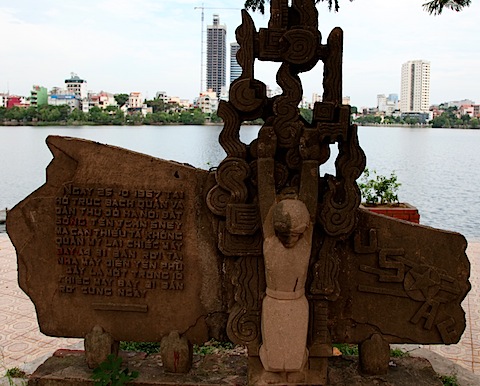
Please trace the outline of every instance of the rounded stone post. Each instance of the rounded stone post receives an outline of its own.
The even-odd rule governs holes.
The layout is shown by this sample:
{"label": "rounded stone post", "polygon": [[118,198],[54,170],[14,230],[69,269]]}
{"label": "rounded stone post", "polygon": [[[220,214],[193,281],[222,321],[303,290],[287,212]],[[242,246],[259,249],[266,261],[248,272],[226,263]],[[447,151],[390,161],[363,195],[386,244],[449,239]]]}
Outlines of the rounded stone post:
{"label": "rounded stone post", "polygon": [[359,358],[362,372],[369,375],[377,375],[386,374],[388,371],[390,356],[390,347],[387,341],[379,334],[374,334],[371,338],[362,342],[359,346]]}

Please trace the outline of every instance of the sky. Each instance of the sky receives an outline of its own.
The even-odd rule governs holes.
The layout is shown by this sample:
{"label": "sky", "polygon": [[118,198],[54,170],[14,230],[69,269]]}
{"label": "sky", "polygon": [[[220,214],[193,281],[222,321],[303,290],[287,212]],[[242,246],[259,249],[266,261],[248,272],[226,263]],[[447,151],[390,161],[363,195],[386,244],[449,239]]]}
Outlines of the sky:
{"label": "sky", "polygon": [[[94,92],[129,93],[137,90],[147,99],[153,99],[157,91],[166,91],[168,95],[193,100],[201,92],[202,46],[202,32],[210,24],[214,13],[219,14],[221,23],[227,25],[227,46],[235,40],[234,31],[241,22],[242,0],[81,0],[24,0],[4,1],[0,2],[0,24],[3,32],[0,66],[0,92],[28,96],[34,84],[50,88],[63,85],[72,72],[88,82],[88,89]],[[400,94],[400,77],[402,64],[410,60],[426,60],[431,62],[431,105],[468,98],[480,104],[480,22],[480,0],[473,0],[470,7],[459,13],[446,10],[439,16],[431,16],[421,8],[425,0],[340,0],[340,12],[329,12],[326,4],[319,3],[319,26],[324,44],[332,28],[339,26],[344,30],[343,96],[350,96],[351,104],[358,107],[376,106],[378,94]],[[310,101],[313,93],[322,93],[322,68],[321,63],[309,73],[301,76],[306,99]],[[256,78],[276,89],[275,74],[279,64],[256,62]],[[267,26],[269,16],[256,13],[253,16],[257,30]],[[203,5],[204,24],[201,19]]]}

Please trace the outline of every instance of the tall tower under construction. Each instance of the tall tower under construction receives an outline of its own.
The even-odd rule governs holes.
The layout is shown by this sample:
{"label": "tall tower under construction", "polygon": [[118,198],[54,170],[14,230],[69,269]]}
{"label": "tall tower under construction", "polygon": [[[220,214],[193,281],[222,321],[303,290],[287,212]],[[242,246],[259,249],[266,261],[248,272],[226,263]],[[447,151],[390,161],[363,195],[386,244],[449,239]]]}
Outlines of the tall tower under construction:
{"label": "tall tower under construction", "polygon": [[219,98],[222,88],[226,86],[226,26],[220,24],[220,20],[219,15],[215,14],[213,16],[213,24],[207,26],[207,55],[206,78],[206,82],[207,90],[212,89],[217,95]]}

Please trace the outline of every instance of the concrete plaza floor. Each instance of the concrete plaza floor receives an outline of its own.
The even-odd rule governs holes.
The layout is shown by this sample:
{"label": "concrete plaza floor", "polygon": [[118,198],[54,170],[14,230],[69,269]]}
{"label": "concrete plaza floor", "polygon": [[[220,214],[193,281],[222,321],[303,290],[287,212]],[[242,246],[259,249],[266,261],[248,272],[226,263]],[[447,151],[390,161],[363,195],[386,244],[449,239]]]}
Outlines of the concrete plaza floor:
{"label": "concrete plaza floor", "polygon": [[[83,340],[48,337],[39,331],[34,305],[24,292],[18,287],[16,253],[6,233],[0,233],[0,377],[4,375],[6,369],[17,367],[26,371],[31,372],[56,350],[62,348],[83,348]],[[471,274],[470,281],[473,287],[463,304],[467,320],[467,327],[461,340],[458,344],[446,346],[445,345],[423,346],[422,350],[426,349],[438,354],[473,373],[480,375],[480,242],[470,242],[467,251],[471,264]]]}

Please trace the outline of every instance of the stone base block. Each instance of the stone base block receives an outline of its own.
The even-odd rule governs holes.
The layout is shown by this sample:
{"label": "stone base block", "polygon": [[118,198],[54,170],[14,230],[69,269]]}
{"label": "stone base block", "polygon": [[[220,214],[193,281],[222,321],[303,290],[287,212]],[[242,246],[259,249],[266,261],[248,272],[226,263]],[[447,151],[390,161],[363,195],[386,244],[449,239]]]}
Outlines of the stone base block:
{"label": "stone base block", "polygon": [[[259,357],[249,357],[248,381],[249,379],[248,385],[254,385],[261,386],[274,384],[281,385],[315,385],[322,386],[326,385],[327,380],[328,358],[317,358],[309,360],[309,368],[304,370],[302,373],[279,373],[267,374],[263,368]],[[276,378],[279,379],[275,382],[272,378]]]}
{"label": "stone base block", "polygon": [[[230,352],[202,356],[194,355],[192,370],[187,374],[176,374],[166,373],[163,368],[160,354],[148,355],[142,353],[120,352],[124,364],[130,371],[134,370],[139,372],[139,377],[129,384],[136,386],[162,386],[185,385],[192,386],[196,385],[211,386],[230,385],[243,386],[263,385],[253,380],[247,381],[247,368],[249,361],[251,366],[250,377],[259,377],[262,370],[260,361],[256,358],[248,359],[240,349],[234,353]],[[381,376],[369,376],[359,373],[358,357],[333,357],[328,359],[327,384],[320,376],[325,372],[318,368],[322,363],[310,363],[311,368],[307,374],[306,382],[294,383],[298,385],[359,386],[383,385],[388,386],[441,386],[442,383],[426,359],[413,357],[399,358],[392,358],[388,373]],[[95,384],[91,378],[92,372],[87,365],[84,352],[80,351],[59,350],[36,370],[30,377],[27,385],[44,386],[82,386]],[[289,384],[284,382],[279,384],[284,385]]]}

